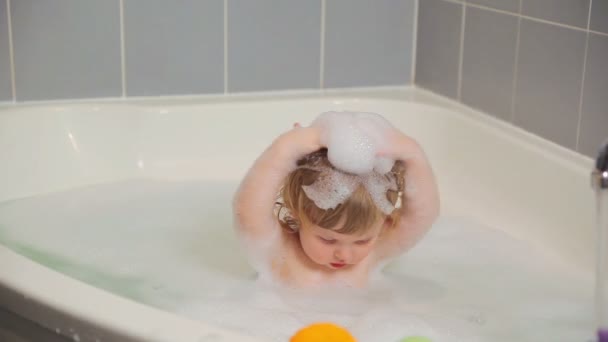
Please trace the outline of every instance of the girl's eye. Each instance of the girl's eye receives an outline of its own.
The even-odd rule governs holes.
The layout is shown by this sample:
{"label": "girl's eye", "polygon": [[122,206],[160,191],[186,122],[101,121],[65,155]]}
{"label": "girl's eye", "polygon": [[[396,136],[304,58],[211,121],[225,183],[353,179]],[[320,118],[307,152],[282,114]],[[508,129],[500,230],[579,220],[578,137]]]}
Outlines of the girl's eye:
{"label": "girl's eye", "polygon": [[337,240],[333,239],[326,239],[322,237],[319,237],[319,239],[323,242],[327,244],[333,244],[337,242]]}
{"label": "girl's eye", "polygon": [[372,239],[367,239],[365,240],[360,240],[355,242],[355,244],[360,245],[364,245],[368,244],[371,240]]}

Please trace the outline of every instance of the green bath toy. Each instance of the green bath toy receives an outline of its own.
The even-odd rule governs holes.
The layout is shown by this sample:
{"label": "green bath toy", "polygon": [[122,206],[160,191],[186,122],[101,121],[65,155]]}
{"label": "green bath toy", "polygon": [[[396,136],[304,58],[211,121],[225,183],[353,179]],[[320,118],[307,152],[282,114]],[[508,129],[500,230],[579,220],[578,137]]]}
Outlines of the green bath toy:
{"label": "green bath toy", "polygon": [[430,339],[422,336],[409,336],[411,337],[407,337],[400,340],[399,342],[432,342]]}

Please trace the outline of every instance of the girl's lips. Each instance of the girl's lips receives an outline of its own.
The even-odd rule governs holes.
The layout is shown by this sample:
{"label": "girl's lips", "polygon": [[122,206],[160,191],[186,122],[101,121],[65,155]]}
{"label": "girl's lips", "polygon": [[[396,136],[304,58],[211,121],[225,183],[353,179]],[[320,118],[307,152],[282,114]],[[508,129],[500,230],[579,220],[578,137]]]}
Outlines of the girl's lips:
{"label": "girl's lips", "polygon": [[347,264],[343,263],[330,263],[331,266],[335,268],[341,268],[345,266]]}

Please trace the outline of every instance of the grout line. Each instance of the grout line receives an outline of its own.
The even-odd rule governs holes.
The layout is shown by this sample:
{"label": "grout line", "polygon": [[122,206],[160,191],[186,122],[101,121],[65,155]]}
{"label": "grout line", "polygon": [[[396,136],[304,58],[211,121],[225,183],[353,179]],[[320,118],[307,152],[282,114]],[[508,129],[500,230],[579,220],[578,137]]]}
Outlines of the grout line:
{"label": "grout line", "polygon": [[[582,75],[581,84],[581,88],[579,96],[578,116],[576,132],[575,150],[579,152],[580,137],[581,133],[582,113],[584,96],[584,92],[586,69],[590,34],[591,33],[587,32],[585,42]],[[588,29],[590,26],[591,11],[592,5],[592,0],[591,0],[589,9],[587,27]]]}
{"label": "grout line", "polygon": [[590,26],[591,22],[591,16],[592,12],[593,0],[590,0],[590,6],[589,10],[588,19],[587,29],[589,33],[597,34],[599,35],[608,37],[608,32],[602,32],[593,30],[592,31]]}
{"label": "grout line", "polygon": [[417,51],[418,24],[419,6],[419,0],[415,0],[414,5],[413,31],[412,44],[412,50],[411,71],[411,75],[410,84],[415,85],[416,73]]}
{"label": "grout line", "polygon": [[120,7],[119,11],[120,19],[120,33],[121,55],[121,74],[122,96],[125,99],[127,95],[126,65],[125,40],[124,12],[124,0],[119,0],[119,5]]}
{"label": "grout line", "polygon": [[608,33],[590,30],[589,26],[588,28],[583,28],[566,24],[551,21],[543,19],[521,14],[521,4],[519,13],[497,9],[490,7],[482,5],[474,4],[468,2],[466,3],[462,1],[452,0],[441,0],[448,3],[461,4],[470,7],[489,11],[503,14],[507,15],[520,17],[531,21],[567,28],[579,31],[596,33],[604,36],[608,36]]}
{"label": "grout line", "polygon": [[[167,101],[174,103],[178,102],[183,103],[216,103],[237,100],[247,99],[247,100],[263,98],[272,99],[291,97],[297,98],[310,97],[316,97],[325,98],[329,95],[338,94],[347,94],[344,96],[349,96],[355,92],[400,92],[415,89],[415,87],[408,85],[386,85],[384,86],[352,87],[353,88],[329,88],[325,90],[321,90],[316,88],[271,90],[255,91],[232,92],[226,96],[222,93],[204,93],[188,94],[166,95],[139,95],[129,96],[127,101],[132,103],[167,104]],[[62,98],[39,100],[25,100],[20,102],[20,104],[44,105],[90,103],[124,103],[126,100],[118,96],[111,97],[66,98]],[[4,100],[0,105],[10,103]]]}
{"label": "grout line", "polygon": [[589,30],[589,33],[591,33],[599,35],[608,37],[608,33],[601,32],[592,30]]}
{"label": "grout line", "polygon": [[444,0],[442,1],[447,2],[460,5],[464,5],[465,3],[464,1],[454,0]]}
{"label": "grout line", "polygon": [[572,29],[577,31],[588,32],[588,30],[584,28],[569,25],[550,21],[542,19],[524,15],[521,15],[521,17],[529,20],[537,22],[551,25],[565,28]]}
{"label": "grout line", "polygon": [[466,23],[466,5],[462,4],[462,14],[461,25],[460,40],[459,63],[458,69],[457,100],[461,102],[462,88],[462,78],[463,68],[464,46],[465,27]]}
{"label": "grout line", "polygon": [[320,39],[320,65],[319,84],[319,88],[322,89],[324,88],[324,84],[325,62],[325,41],[326,19],[326,0],[321,0],[321,16]]}
{"label": "grout line", "polygon": [[587,24],[587,31],[591,30],[590,29],[591,17],[593,2],[593,0],[590,0],[589,5],[588,17]]}
{"label": "grout line", "polygon": [[585,47],[584,60],[582,74],[581,84],[581,88],[579,96],[578,115],[577,125],[576,129],[576,133],[575,150],[579,151],[580,140],[581,132],[582,116],[582,112],[584,96],[584,88],[585,80],[587,52],[588,48],[589,34],[587,34],[586,38]]}
{"label": "grout line", "polygon": [[12,30],[11,7],[11,0],[6,0],[7,23],[8,29],[8,34],[9,52],[11,80],[12,100],[14,104],[17,100],[16,87],[15,66],[14,53],[13,34]]}
{"label": "grout line", "polygon": [[[517,25],[517,30],[515,51],[515,55],[513,75],[511,107],[511,113],[510,122],[513,123],[515,122],[515,113],[516,95],[517,83],[518,79],[517,76],[518,72],[519,56],[520,43],[521,31],[521,25],[522,19],[520,15],[517,20],[518,20]],[[519,5],[519,11],[521,12],[523,0],[520,0]]]}
{"label": "grout line", "polygon": [[224,34],[224,67],[223,71],[224,85],[224,94],[228,94],[228,0],[224,0],[224,14],[223,12],[224,20],[224,28],[223,26]]}
{"label": "grout line", "polygon": [[520,4],[518,7],[518,13],[499,9],[498,9],[482,5],[470,3],[468,3],[465,5],[473,8],[485,10],[498,13],[514,16],[521,16],[521,2],[520,0]]}
{"label": "grout line", "polygon": [[523,10],[523,0],[521,0],[519,1],[518,10],[518,15],[522,15],[521,14]]}

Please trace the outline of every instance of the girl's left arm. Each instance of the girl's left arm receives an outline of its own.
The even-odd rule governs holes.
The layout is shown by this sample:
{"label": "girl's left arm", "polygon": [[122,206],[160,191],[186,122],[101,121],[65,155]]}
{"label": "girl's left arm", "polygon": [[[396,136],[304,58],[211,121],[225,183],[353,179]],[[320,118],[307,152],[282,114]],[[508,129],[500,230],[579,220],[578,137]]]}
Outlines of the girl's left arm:
{"label": "girl's left arm", "polygon": [[401,217],[396,226],[386,228],[378,248],[378,254],[381,259],[392,257],[402,253],[413,247],[425,234],[431,227],[439,215],[440,207],[439,191],[432,168],[423,150],[415,140],[396,130],[389,138],[391,151],[382,151],[383,155],[403,162],[405,167],[405,188],[403,193],[401,209]]}

